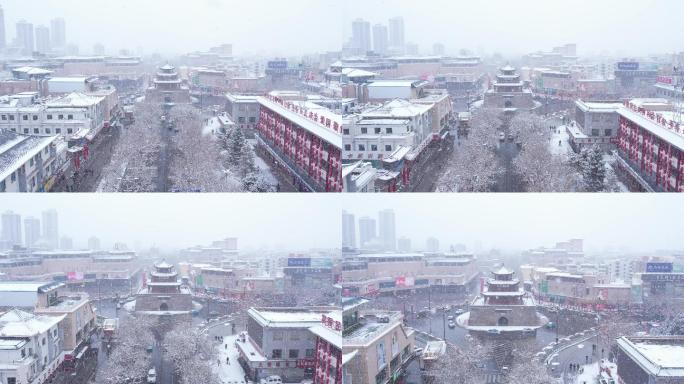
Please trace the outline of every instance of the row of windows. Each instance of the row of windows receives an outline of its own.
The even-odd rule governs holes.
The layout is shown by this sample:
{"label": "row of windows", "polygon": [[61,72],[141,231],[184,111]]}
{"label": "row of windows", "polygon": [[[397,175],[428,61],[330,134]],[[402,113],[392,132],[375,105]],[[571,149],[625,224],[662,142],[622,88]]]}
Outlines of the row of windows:
{"label": "row of windows", "polygon": [[[53,130],[52,128],[44,128],[44,130],[43,134],[52,134]],[[62,128],[54,128],[54,133],[57,134],[62,134]],[[39,128],[33,128],[32,133],[35,134],[41,134]],[[26,134],[30,134],[31,129],[27,128],[23,128],[23,133]],[[67,134],[72,134],[73,132],[73,128],[67,128],[66,131]],[[16,132],[16,128],[11,128],[11,132]]]}
{"label": "row of windows", "polygon": [[[591,136],[597,137],[595,136],[600,136],[600,130],[598,129],[592,129],[592,131]],[[604,132],[604,136],[611,136],[612,134],[612,129],[605,129]]]}
{"label": "row of windows", "polygon": [[[256,123],[256,117],[249,117],[249,123]],[[243,117],[239,117],[238,119],[238,123],[245,123],[245,118]]]}
{"label": "row of windows", "polygon": [[[375,127],[377,128],[374,128],[374,133],[377,134],[381,134],[383,129],[379,127]],[[386,127],[388,128],[385,128],[385,133],[388,134],[392,134],[394,129],[390,127]],[[367,134],[368,132],[368,128],[366,127],[361,127],[360,130],[361,130],[361,134]],[[351,131],[347,128],[343,129],[343,135],[349,135]],[[406,131],[409,131],[408,127]]]}
{"label": "row of windows", "polygon": [[[272,352],[272,356],[271,358],[275,359],[279,359],[283,358],[283,350],[281,349],[273,349]],[[300,357],[299,350],[297,349],[290,349],[288,352],[288,358],[292,359],[296,359]],[[305,357],[308,358],[313,358],[314,356],[314,349],[306,349],[305,352]]]}
{"label": "row of windows", "polygon": [[[374,144],[370,144],[370,151],[373,152],[377,152],[378,150],[378,145]],[[366,145],[364,144],[359,144],[358,147],[358,151],[366,151]],[[386,152],[390,152],[394,149],[392,149],[392,145],[385,145],[385,150]],[[345,151],[350,151],[353,149],[352,148],[351,144],[345,144]]]}
{"label": "row of windows", "polygon": [[[16,120],[14,115],[10,115],[2,114],[0,117],[3,121],[12,121]],[[69,114],[65,116],[67,120],[71,120],[75,119],[73,114]],[[60,114],[58,115],[57,116],[58,120],[62,120],[66,119],[64,114]],[[22,115],[22,120],[27,121],[29,120],[29,115]],[[37,116],[39,115],[31,115],[31,117],[33,121],[37,121],[39,117]],[[53,115],[48,113],[47,118],[49,120],[53,120]]]}

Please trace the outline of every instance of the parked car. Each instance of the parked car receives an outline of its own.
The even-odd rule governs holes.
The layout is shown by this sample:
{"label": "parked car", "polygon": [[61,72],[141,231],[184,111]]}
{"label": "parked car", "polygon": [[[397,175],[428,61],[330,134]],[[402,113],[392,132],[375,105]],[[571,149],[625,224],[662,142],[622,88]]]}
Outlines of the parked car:
{"label": "parked car", "polygon": [[448,327],[453,329],[454,327],[455,329],[455,323],[452,321],[451,320],[448,324]]}
{"label": "parked car", "polygon": [[269,376],[266,378],[261,380],[261,384],[282,384],[282,380],[280,376],[274,375],[273,376]]}
{"label": "parked car", "polygon": [[492,334],[500,334],[500,330],[496,329],[489,329],[487,332],[487,333]]}

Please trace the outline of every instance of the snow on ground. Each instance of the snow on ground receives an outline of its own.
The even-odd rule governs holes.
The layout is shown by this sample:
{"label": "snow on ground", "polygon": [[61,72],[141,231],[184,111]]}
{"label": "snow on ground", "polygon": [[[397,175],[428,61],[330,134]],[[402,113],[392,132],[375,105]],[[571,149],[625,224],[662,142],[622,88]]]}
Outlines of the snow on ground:
{"label": "snow on ground", "polygon": [[[581,373],[574,377],[573,383],[578,384],[592,384],[596,383],[599,376],[600,375],[599,362],[581,366]],[[614,377],[615,377],[617,371],[617,367],[615,364],[607,362],[603,362],[603,367],[609,369]],[[605,372],[602,374],[607,377],[607,373]]]}
{"label": "snow on ground", "polygon": [[202,135],[206,136],[207,135],[212,135],[219,131],[220,127],[221,129],[221,124],[218,118],[219,117],[213,117],[209,119],[207,123],[204,127],[202,131]]}
{"label": "snow on ground", "polygon": [[[224,342],[217,345],[218,358],[221,362],[220,366],[215,366],[214,368],[223,384],[244,384],[245,373],[238,361],[239,354],[235,342],[240,334],[236,334],[229,336],[224,336]],[[229,364],[226,364],[226,360],[227,356]]]}
{"label": "snow on ground", "polygon": [[[568,155],[574,152],[573,151],[570,145],[569,136],[565,126],[560,126],[555,129],[552,133],[550,145],[550,150],[552,154],[559,155]],[[562,143],[559,147],[559,140]]]}
{"label": "snow on ground", "polygon": [[[274,175],[270,167],[259,155],[254,156],[255,164],[262,172],[267,182],[271,185],[277,185],[278,181]],[[251,146],[254,151],[257,144],[256,140],[252,139],[248,139],[247,141]]]}

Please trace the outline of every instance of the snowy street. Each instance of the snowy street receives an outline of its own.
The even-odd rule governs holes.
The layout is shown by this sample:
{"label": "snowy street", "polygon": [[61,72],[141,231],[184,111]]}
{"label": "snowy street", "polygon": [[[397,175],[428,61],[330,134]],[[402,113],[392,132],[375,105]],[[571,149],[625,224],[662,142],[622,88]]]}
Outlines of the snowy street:
{"label": "snowy street", "polygon": [[238,350],[234,343],[237,339],[238,335],[223,336],[223,342],[216,345],[218,356],[217,366],[215,369],[222,383],[227,384],[244,384],[251,383],[251,381],[245,381],[245,373],[244,371],[238,362]]}

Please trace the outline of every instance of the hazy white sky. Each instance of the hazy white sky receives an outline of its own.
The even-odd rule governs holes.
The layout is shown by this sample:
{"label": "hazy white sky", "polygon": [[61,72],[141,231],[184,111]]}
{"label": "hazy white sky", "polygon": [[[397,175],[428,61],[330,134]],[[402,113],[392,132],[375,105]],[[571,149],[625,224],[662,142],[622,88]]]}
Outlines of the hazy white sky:
{"label": "hazy white sky", "polygon": [[53,194],[1,194],[0,199],[0,213],[10,209],[22,215],[40,217],[42,210],[53,208],[59,212],[60,235],[67,235],[73,238],[75,246],[84,248],[89,237],[94,235],[100,238],[107,247],[117,241],[126,242],[130,248],[138,241],[146,249],[153,244],[165,250],[196,245],[208,245],[211,241],[231,237],[238,237],[238,246],[243,249],[267,246],[271,249],[304,250],[312,248],[339,248],[341,243],[339,220],[341,207],[333,195],[294,194],[262,195],[234,194]]}
{"label": "hazy white sky", "polygon": [[657,194],[456,194],[367,196],[362,199],[345,195],[345,209],[357,217],[366,216],[377,217],[377,211],[390,207],[396,211],[396,235],[410,237],[414,248],[423,249],[427,238],[431,236],[438,238],[443,249],[448,249],[448,244],[463,243],[471,249],[476,242],[480,242],[484,250],[493,247],[504,249],[528,249],[540,246],[553,246],[556,242],[574,238],[585,238],[585,249],[592,251],[602,251],[608,248],[618,250],[624,247],[633,250],[653,251],[659,249],[684,249],[684,240],[678,220],[684,213],[684,207],[681,196]]}
{"label": "hazy white sky", "polygon": [[406,39],[420,44],[423,50],[429,50],[434,42],[443,42],[448,50],[464,48],[516,54],[549,49],[553,46],[569,42],[578,43],[580,53],[608,51],[631,55],[684,50],[684,36],[681,32],[681,16],[684,12],[684,0],[572,0],[423,0],[419,1],[397,0],[251,0],[1,0],[1,4],[5,10],[7,34],[10,39],[15,35],[15,22],[23,18],[35,24],[48,24],[51,18],[61,16],[67,20],[67,40],[80,44],[83,52],[89,51],[95,42],[102,42],[109,51],[140,46],[148,53],[157,51],[167,53],[201,50],[222,43],[234,43],[236,54],[254,53],[292,55],[329,50],[339,50],[343,41],[349,35],[351,20],[361,17],[375,23],[386,23],[391,16],[404,16],[406,26]]}

